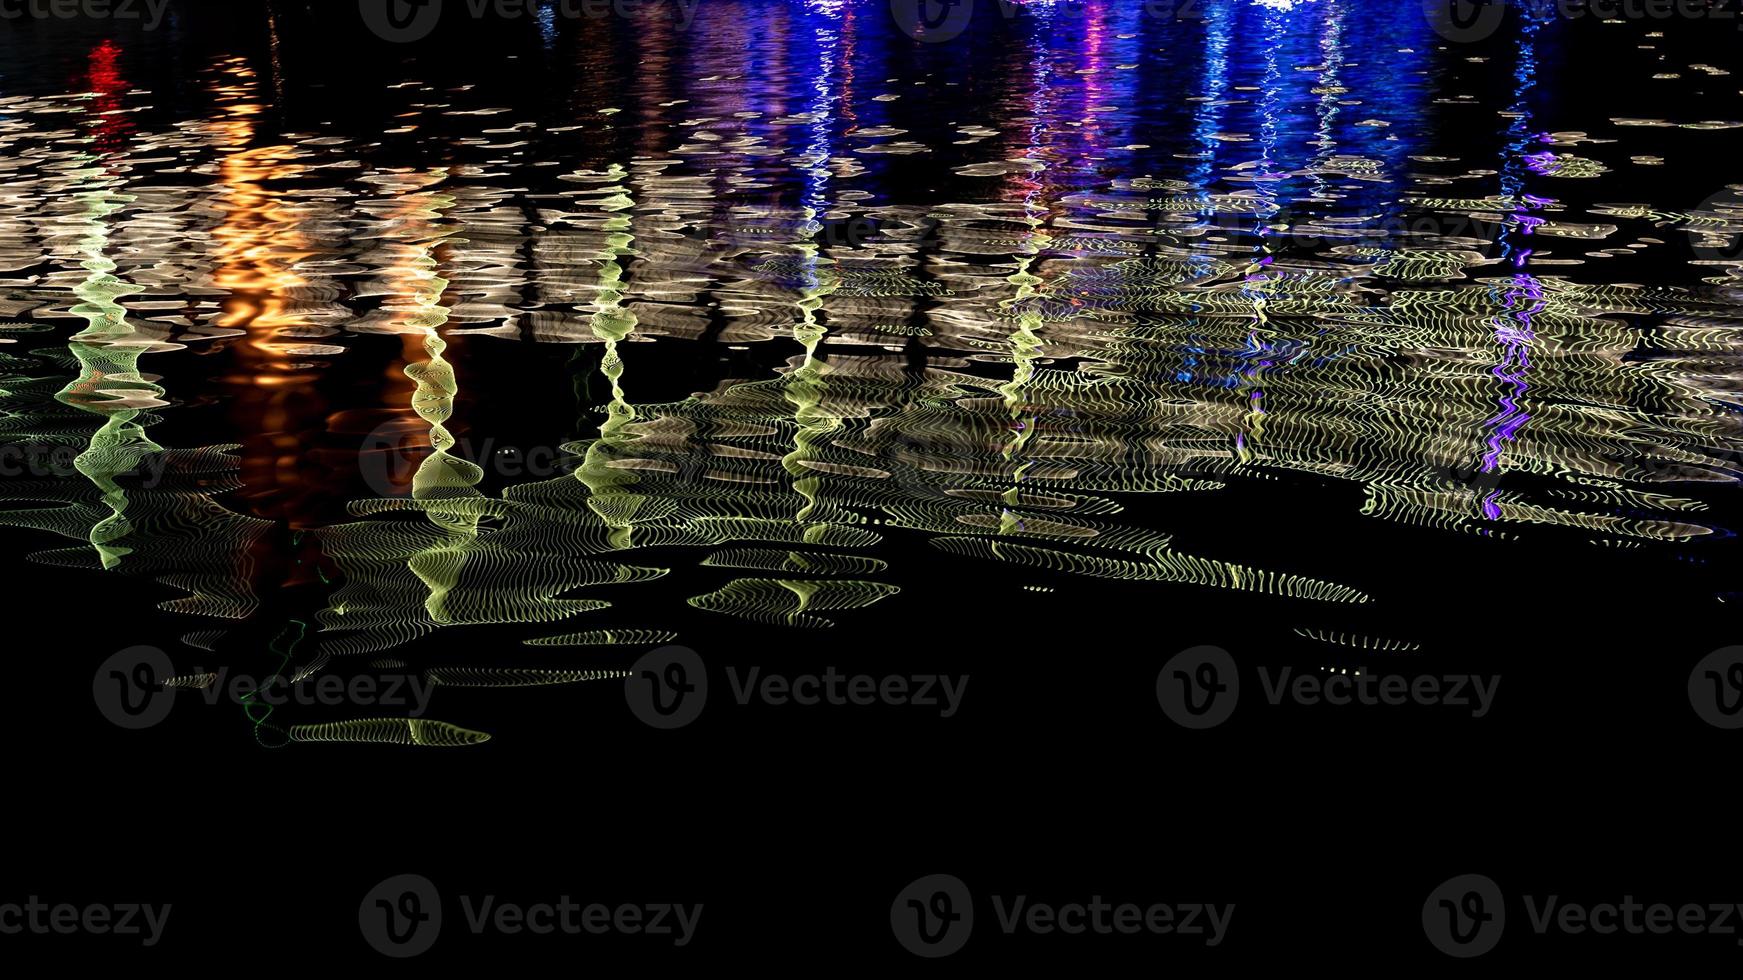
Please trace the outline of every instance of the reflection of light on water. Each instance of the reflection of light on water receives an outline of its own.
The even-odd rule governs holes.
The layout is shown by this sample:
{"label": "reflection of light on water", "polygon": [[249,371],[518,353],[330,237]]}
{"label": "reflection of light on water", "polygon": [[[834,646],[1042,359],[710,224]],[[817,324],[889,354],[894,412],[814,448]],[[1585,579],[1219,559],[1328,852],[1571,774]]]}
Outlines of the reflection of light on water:
{"label": "reflection of light on water", "polygon": [[[88,322],[86,327],[69,338],[68,347],[81,372],[56,395],[61,401],[101,416],[104,420],[75,461],[76,469],[99,489],[110,515],[92,525],[87,537],[105,569],[115,568],[133,549],[120,543],[133,530],[127,516],[130,500],[119,478],[138,472],[147,455],[162,452],[139,421],[142,410],[164,405],[164,389],[140,376],[137,362],[151,344],[138,336],[120,300],[143,289],[114,275],[119,266],[108,253],[112,247],[109,221],[135,198],[117,191],[123,180],[108,174],[110,162],[105,155],[86,156],[75,185],[89,187],[73,196],[81,211],[73,220],[82,235],[77,244],[81,267],[89,274],[72,289],[79,301],[70,311]],[[90,53],[88,79],[96,96],[92,121],[100,150],[114,152],[130,125],[121,121],[122,93],[128,86],[118,67],[119,48],[106,41]]]}
{"label": "reflection of light on water", "polygon": [[557,9],[555,5],[548,4],[539,7],[536,12],[541,37],[547,50],[554,47],[558,35],[556,19],[557,15]]}
{"label": "reflection of light on water", "polygon": [[[1500,348],[1500,360],[1490,371],[1505,387],[1497,397],[1498,410],[1482,423],[1487,430],[1480,468],[1483,474],[1503,473],[1506,450],[1531,417],[1526,403],[1531,365],[1532,317],[1544,309],[1542,285],[1535,277],[1521,273],[1498,287],[1505,314],[1495,318],[1495,340]],[[1511,217],[1521,236],[1529,236],[1540,219],[1527,212],[1547,202],[1525,193],[1525,172],[1543,173],[1539,161],[1525,150],[1533,143],[1530,98],[1536,82],[1538,21],[1526,17],[1516,48],[1513,99],[1501,169],[1500,192],[1503,198],[1519,202]],[[1522,267],[1532,253],[1529,248],[1516,248],[1506,227],[1500,229],[1500,255],[1516,268]],[[1484,517],[1493,521],[1502,515],[1498,490],[1485,494],[1480,505]]]}
{"label": "reflection of light on water", "polygon": [[301,215],[287,204],[283,196],[262,186],[267,182],[290,181],[303,174],[302,166],[287,161],[295,149],[284,145],[248,148],[256,130],[252,118],[264,108],[253,97],[254,72],[238,59],[226,67],[237,84],[217,89],[229,119],[213,123],[220,141],[228,150],[219,166],[225,191],[219,202],[226,219],[210,233],[218,246],[214,254],[215,284],[229,290],[224,315],[215,321],[219,326],[245,329],[251,337],[245,346],[262,355],[252,361],[250,383],[266,386],[307,382],[307,376],[292,379],[285,372],[298,372],[303,366],[288,360],[280,333],[303,322],[285,311],[287,294],[308,283],[295,266],[314,253],[301,248]]}
{"label": "reflection of light on water", "polygon": [[[443,355],[449,345],[441,333],[451,311],[442,302],[450,281],[442,276],[436,252],[452,228],[437,224],[456,199],[445,194],[422,192],[406,195],[393,223],[410,222],[406,247],[396,252],[400,260],[388,273],[395,328],[421,344],[422,357],[405,365],[404,374],[416,384],[409,403],[412,411],[427,424],[432,452],[421,460],[412,476],[412,498],[429,503],[424,512],[447,536],[408,560],[409,569],[430,588],[424,607],[434,622],[447,622],[452,618],[447,605],[449,593],[456,587],[467,564],[466,546],[478,536],[480,513],[467,503],[482,496],[476,488],[484,473],[476,463],[450,454],[456,443],[448,428],[458,390],[454,368]],[[439,184],[449,175],[439,169],[426,177],[428,184]]]}
{"label": "reflection of light on water", "polygon": [[[19,178],[0,190],[8,262],[52,269],[37,317],[82,317],[64,415],[103,429],[81,461],[79,532],[112,517],[90,543],[132,569],[151,557],[148,494],[124,502],[96,477],[144,434],[126,425],[154,393],[122,360],[135,340],[160,370],[198,375],[177,395],[245,431],[243,500],[294,527],[317,523],[345,577],[327,623],[350,652],[396,646],[440,625],[549,622],[603,607],[584,586],[653,582],[659,570],[610,562],[698,562],[791,575],[801,586],[738,583],[694,600],[699,611],[811,626],[817,610],[877,602],[892,586],[830,577],[910,573],[882,543],[900,535],[951,562],[982,558],[1029,572],[1209,586],[1359,605],[1358,585],[1317,580],[1310,549],[1287,557],[1233,523],[1198,555],[1175,550],[1163,525],[1201,518],[1204,497],[1262,514],[1282,480],[1296,493],[1275,535],[1401,524],[1487,536],[1553,534],[1614,547],[1679,546],[1719,525],[1701,514],[1736,435],[1734,302],[1726,293],[1618,287],[1586,265],[1546,269],[1554,223],[1602,239],[1618,229],[1558,220],[1574,205],[1529,192],[1556,176],[1610,179],[1546,150],[1532,107],[1537,51],[1526,29],[1511,91],[1467,100],[1506,117],[1450,158],[1428,130],[1442,57],[1414,18],[1356,18],[1353,4],[1202,2],[1209,17],[1165,28],[1110,0],[1039,3],[993,27],[1000,50],[921,43],[845,1],[748,4],[703,32],[679,32],[666,20],[590,25],[589,44],[547,17],[524,28],[563,87],[547,104],[501,106],[444,80],[395,80],[383,118],[418,123],[381,144],[343,128],[286,134],[245,61],[224,61],[204,122],[136,112],[114,48],[96,53],[90,94],[4,104]],[[512,485],[484,499],[477,454],[460,451],[468,404],[533,385],[566,393],[540,432],[583,433],[560,480],[498,470]],[[313,441],[338,456],[383,413],[417,466],[410,492],[315,512],[295,473]],[[1724,219],[1638,210],[1608,216],[1642,238],[1658,223],[1723,234]],[[64,145],[65,106],[82,106],[90,135],[131,124],[117,142]],[[1521,479],[1453,481],[1431,467],[1448,460]],[[205,361],[159,340],[178,330],[217,340]],[[1470,212],[1494,213],[1501,233],[1445,230]],[[569,419],[568,391],[599,396]],[[208,539],[210,511],[182,524]]]}
{"label": "reflection of light on water", "polygon": [[604,344],[599,370],[610,386],[610,400],[596,439],[586,446],[574,476],[589,488],[588,507],[611,527],[611,545],[626,549],[634,546],[633,525],[648,498],[632,491],[638,481],[633,469],[612,465],[627,456],[635,435],[626,429],[637,417],[636,409],[628,401],[621,383],[625,369],[619,345],[632,335],[638,323],[636,315],[622,306],[625,265],[634,254],[633,220],[627,214],[635,206],[624,167],[613,164],[599,180],[607,191],[598,206],[609,215],[601,225],[605,254],[600,264],[597,299],[588,321],[590,332]]}
{"label": "reflection of light on water", "polygon": [[142,408],[165,404],[158,398],[164,390],[140,377],[136,364],[145,347],[137,342],[119,299],[142,290],[111,275],[118,266],[105,254],[110,242],[105,221],[132,198],[105,190],[77,195],[85,207],[85,235],[78,244],[89,276],[73,290],[81,301],[71,311],[87,319],[89,325],[70,340],[68,348],[80,364],[81,374],[58,395],[63,401],[104,416],[104,422],[76,461],[77,469],[102,491],[103,500],[112,514],[92,527],[88,535],[105,568],[114,568],[131,549],[117,543],[130,533],[127,494],[117,478],[135,472],[146,455],[160,450],[137,421]]}
{"label": "reflection of light on water", "polygon": [[793,162],[804,170],[801,195],[803,219],[795,233],[799,255],[798,268],[802,293],[796,304],[800,318],[793,328],[793,336],[803,349],[802,359],[789,375],[781,396],[793,406],[793,442],[782,460],[791,481],[793,489],[805,502],[794,515],[795,521],[808,522],[825,474],[809,466],[813,445],[841,427],[843,421],[820,405],[828,390],[827,365],[817,355],[829,328],[816,317],[841,280],[833,258],[820,254],[822,249],[811,240],[822,227],[815,219],[829,214],[835,203],[830,188],[830,165],[834,150],[832,135],[848,89],[837,82],[844,30],[852,30],[851,22],[836,24],[837,9],[811,7],[811,11],[818,19],[811,29],[816,54],[812,98],[807,107],[811,138],[804,152]]}
{"label": "reflection of light on water", "polygon": [[258,99],[256,74],[242,58],[225,61],[213,89],[219,115],[204,125],[220,152],[215,203],[223,218],[210,231],[212,284],[225,291],[214,326],[240,332],[235,369],[223,380],[240,388],[237,414],[250,419],[243,445],[241,468],[247,497],[258,513],[277,516],[291,510],[310,490],[301,465],[308,448],[300,428],[307,413],[318,408],[305,395],[317,378],[305,347],[311,340],[337,331],[330,327],[311,325],[288,298],[310,284],[298,265],[316,254],[305,239],[302,226],[305,215],[268,184],[295,181],[306,174],[291,145],[252,146],[264,104]]}
{"label": "reflection of light on water", "polygon": [[116,153],[124,150],[126,136],[136,128],[127,117],[128,111],[123,104],[122,95],[129,86],[118,67],[122,49],[111,41],[106,40],[91,51],[88,61],[88,78],[94,96],[91,113],[96,134],[96,146],[99,153]]}

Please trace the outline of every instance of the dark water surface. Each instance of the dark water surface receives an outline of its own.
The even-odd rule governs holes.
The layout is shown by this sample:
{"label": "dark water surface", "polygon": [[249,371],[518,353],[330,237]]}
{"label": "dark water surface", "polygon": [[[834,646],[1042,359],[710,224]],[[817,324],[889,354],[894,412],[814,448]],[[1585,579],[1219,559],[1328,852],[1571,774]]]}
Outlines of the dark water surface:
{"label": "dark water surface", "polygon": [[[484,759],[550,759],[540,779],[629,758],[672,760],[625,711],[619,672],[670,641],[717,661],[972,673],[988,701],[949,778],[1041,766],[1068,780],[1116,738],[1147,767],[1158,734],[1154,672],[1174,652],[1200,643],[1303,672],[1500,670],[1519,697],[1499,723],[1517,747],[1572,717],[1617,760],[1688,709],[1628,707],[1632,690],[1679,685],[1730,627],[1743,422],[1743,194],[1736,189],[1743,68],[1737,23],[1508,17],[1490,38],[1449,41],[1414,2],[1199,0],[1182,19],[1111,0],[981,6],[960,37],[914,34],[874,0],[703,0],[687,24],[670,16],[469,18],[452,8],[427,40],[401,45],[370,36],[349,4],[176,5],[154,31],[126,22],[10,23],[0,33],[0,516],[21,601],[66,610],[78,637],[31,681],[77,688],[113,650],[155,644],[189,687],[222,665],[260,677],[434,672],[441,689],[422,728],[356,706],[202,707],[126,740],[141,761],[261,755],[255,742],[372,768],[411,750],[288,744],[314,740],[477,742]],[[1451,734],[1443,717],[1403,715],[1383,734],[1343,718],[1307,732],[1269,729],[1251,772],[1279,776]],[[868,780],[907,779],[846,720],[803,739],[773,721],[735,729],[712,708],[707,730],[742,742],[760,770],[850,758]],[[892,755],[931,750],[888,716],[869,723]],[[83,701],[62,730],[106,725]],[[1556,781],[1560,766],[1536,760],[1517,779]]]}

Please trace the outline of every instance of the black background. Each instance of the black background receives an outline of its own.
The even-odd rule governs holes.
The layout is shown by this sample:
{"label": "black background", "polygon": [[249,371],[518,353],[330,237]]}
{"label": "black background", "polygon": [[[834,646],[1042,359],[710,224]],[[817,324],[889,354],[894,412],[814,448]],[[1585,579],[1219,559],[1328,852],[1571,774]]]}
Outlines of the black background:
{"label": "black background", "polygon": [[[618,687],[460,693],[449,715],[492,719],[493,742],[457,751],[308,746],[276,753],[255,748],[232,707],[179,706],[168,722],[142,734],[107,726],[90,701],[91,669],[112,651],[144,642],[200,660],[177,641],[189,624],[166,613],[107,615],[97,575],[11,564],[6,847],[0,900],[173,903],[164,943],[144,955],[124,937],[0,936],[0,958],[12,965],[93,958],[223,965],[247,973],[355,964],[388,969],[771,966],[945,971],[966,965],[1317,966],[1470,971],[1511,960],[1620,966],[1738,961],[1736,937],[1534,936],[1516,899],[1500,949],[1468,964],[1443,958],[1422,937],[1421,901],[1448,876],[1489,874],[1505,891],[1586,901],[1743,901],[1734,786],[1739,735],[1702,724],[1685,697],[1689,670],[1703,654],[1738,639],[1730,608],[1703,590],[1726,546],[1648,554],[1575,550],[1553,535],[1509,547],[1361,518],[1358,487],[1304,482],[1246,486],[1195,502],[1195,516],[1169,515],[1183,551],[1204,551],[1246,512],[1287,521],[1282,508],[1346,516],[1294,528],[1289,546],[1312,559],[1260,561],[1386,594],[1387,604],[1346,628],[1376,632],[1374,615],[1424,642],[1420,671],[1500,674],[1498,704],[1483,720],[1449,709],[1267,707],[1251,669],[1302,663],[1299,605],[1251,595],[1084,579],[1047,579],[1054,593],[1023,592],[1035,575],[938,559],[922,540],[893,539],[905,591],[802,646],[687,609],[639,609],[633,589],[614,596],[627,623],[663,616],[714,668],[711,705],[693,726],[663,733],[635,722]],[[969,674],[962,713],[944,720],[920,709],[735,706],[721,670],[727,663],[790,671]],[[518,901],[704,903],[697,940],[681,950],[647,937],[474,937],[461,929],[459,893]],[[1182,937],[1002,936],[986,898],[993,894],[1056,901],[1235,903],[1230,938],[1214,950]],[[1155,675],[1173,652],[1202,642],[1227,647],[1250,673],[1235,719],[1212,732],[1183,731],[1157,709]],[[434,952],[400,964],[376,956],[357,933],[357,902],[382,878],[408,872],[428,875],[445,894],[447,926]],[[888,927],[890,901],[915,877],[957,874],[977,895],[976,933],[961,954],[927,963],[899,948]],[[272,591],[254,643],[319,605],[319,595]],[[477,433],[539,417],[508,399],[477,407]],[[564,371],[568,352],[490,352],[535,372]],[[517,643],[519,633],[481,630],[468,636],[467,656]],[[1564,89],[1600,98],[1594,77],[1569,77]],[[48,542],[8,530],[7,545],[25,552]],[[377,50],[361,38],[335,36],[338,51]],[[678,368],[672,397],[701,387]]]}

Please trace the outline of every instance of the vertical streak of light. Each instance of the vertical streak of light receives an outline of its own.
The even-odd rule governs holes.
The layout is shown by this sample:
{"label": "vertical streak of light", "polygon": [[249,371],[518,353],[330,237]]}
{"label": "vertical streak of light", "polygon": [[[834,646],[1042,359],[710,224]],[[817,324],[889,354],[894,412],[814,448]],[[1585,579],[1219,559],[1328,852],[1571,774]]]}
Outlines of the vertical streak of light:
{"label": "vertical streak of light", "polygon": [[1276,194],[1270,184],[1282,175],[1276,173],[1274,155],[1277,145],[1281,67],[1277,53],[1291,27],[1288,15],[1293,8],[1265,7],[1263,71],[1261,81],[1259,144],[1261,157],[1258,162],[1257,189],[1262,202],[1252,229],[1258,242],[1253,260],[1246,269],[1242,294],[1250,299],[1255,309],[1243,356],[1250,366],[1241,372],[1236,390],[1247,399],[1246,429],[1236,434],[1236,457],[1243,463],[1251,461],[1254,447],[1263,437],[1265,420],[1263,374],[1271,365],[1273,346],[1266,338],[1270,333],[1266,311],[1272,283],[1269,271],[1274,255],[1269,242],[1271,222],[1277,211]]}
{"label": "vertical streak of light", "polygon": [[121,93],[128,87],[117,66],[121,51],[107,40],[90,53],[88,78],[94,94],[92,120],[97,155],[83,156],[84,166],[72,172],[77,184],[90,188],[73,195],[81,210],[71,221],[82,234],[76,246],[86,277],[72,289],[79,301],[69,311],[86,320],[87,326],[68,339],[68,350],[80,366],[80,374],[57,394],[57,400],[101,416],[104,420],[75,461],[75,468],[96,486],[111,514],[93,525],[87,536],[104,569],[116,568],[131,549],[118,543],[132,531],[127,517],[128,497],[117,477],[136,471],[143,456],[161,450],[138,421],[142,409],[162,405],[164,389],[147,381],[138,371],[138,360],[144,350],[120,300],[144,289],[115,276],[119,266],[108,254],[111,244],[108,219],[135,199],[118,191],[123,179],[110,171],[105,159],[121,149],[120,141],[131,126],[121,121]]}
{"label": "vertical streak of light", "polygon": [[[452,365],[443,357],[448,345],[441,332],[451,310],[442,303],[450,281],[442,276],[437,250],[452,237],[453,229],[438,224],[457,201],[449,194],[421,192],[407,195],[393,221],[410,225],[418,233],[399,254],[400,262],[391,271],[397,325],[421,342],[424,358],[407,364],[403,372],[416,386],[410,401],[411,409],[427,424],[432,453],[421,461],[413,474],[412,498],[426,503],[422,509],[430,522],[448,533],[444,540],[410,558],[409,568],[430,590],[424,606],[434,623],[451,622],[447,598],[457,585],[465,563],[467,547],[477,538],[480,513],[469,505],[443,506],[448,502],[478,498],[483,471],[476,463],[449,454],[456,442],[448,428],[459,387]],[[434,184],[447,178],[447,170],[438,168],[430,175]]]}
{"label": "vertical streak of light", "polygon": [[[1534,338],[1532,317],[1545,307],[1541,283],[1528,273],[1517,272],[1508,283],[1492,291],[1506,312],[1492,319],[1501,359],[1489,372],[1505,386],[1497,397],[1498,410],[1483,423],[1487,433],[1480,469],[1483,474],[1500,474],[1506,449],[1530,418],[1525,402],[1529,389],[1530,345]],[[1524,192],[1526,152],[1532,142],[1530,100],[1536,79],[1539,22],[1525,15],[1516,48],[1514,100],[1509,112],[1508,141],[1502,152],[1501,196],[1518,202],[1513,217],[1522,237],[1543,220],[1526,212],[1541,203]],[[1532,250],[1515,250],[1506,226],[1501,231],[1501,257],[1521,269]],[[1479,504],[1484,517],[1492,520],[1500,517],[1499,489],[1490,489]]]}
{"label": "vertical streak of light", "polygon": [[[1010,434],[1000,452],[1010,472],[1011,485],[1004,493],[999,532],[1008,535],[1022,528],[1021,518],[1009,508],[1021,501],[1022,485],[1031,464],[1022,458],[1023,450],[1034,435],[1036,416],[1023,391],[1035,372],[1035,361],[1043,344],[1039,332],[1044,326],[1043,315],[1029,301],[1046,281],[1032,271],[1040,255],[1053,243],[1047,229],[1053,204],[1045,165],[1036,172],[1019,174],[1017,181],[1023,190],[1023,218],[1027,227],[1018,246],[1015,271],[1006,279],[1015,287],[1012,297],[999,305],[1008,311],[1015,310],[1012,332],[1008,335],[1013,361],[1012,379],[999,387],[1008,414]],[[1057,101],[1051,86],[1055,72],[1051,47],[1052,5],[1037,7],[1033,37],[1035,44],[1028,97],[1031,119],[1025,158],[1046,161],[1051,159],[1051,119]]]}
{"label": "vertical streak of light", "polygon": [[624,280],[624,263],[635,254],[633,224],[627,212],[634,207],[626,171],[615,163],[606,172],[615,181],[599,204],[609,214],[604,223],[606,255],[602,261],[597,296],[588,324],[592,332],[604,345],[599,370],[610,386],[611,397],[596,440],[589,444],[574,475],[590,489],[587,506],[610,526],[609,539],[614,548],[633,548],[633,524],[647,497],[627,490],[638,482],[634,470],[611,466],[633,437],[623,430],[638,417],[634,408],[626,399],[621,383],[624,366],[617,346],[635,331],[639,319],[620,304],[628,288]]}
{"label": "vertical streak of light", "polygon": [[[1339,147],[1335,136],[1337,121],[1342,112],[1341,99],[1341,73],[1344,66],[1343,36],[1343,7],[1334,4],[1327,8],[1319,45],[1321,64],[1325,67],[1320,74],[1321,97],[1319,101],[1317,116],[1319,122],[1314,143],[1319,152],[1314,163],[1322,164],[1337,154]],[[1312,180],[1315,200],[1325,200],[1329,189],[1325,175],[1318,166],[1313,168]]]}
{"label": "vertical streak of light", "polygon": [[281,145],[251,147],[256,134],[256,118],[265,108],[258,96],[256,75],[243,58],[235,57],[221,63],[223,81],[213,89],[222,114],[207,124],[220,145],[218,207],[224,217],[212,231],[213,284],[227,291],[215,325],[241,331],[245,338],[233,348],[241,370],[225,379],[241,388],[235,404],[256,430],[243,441],[241,468],[246,498],[265,516],[283,517],[295,527],[299,519],[288,504],[306,492],[299,466],[307,447],[296,431],[295,420],[307,407],[303,398],[317,379],[300,350],[307,324],[286,299],[308,285],[298,266],[317,252],[302,233],[303,214],[270,189],[270,183],[299,177],[305,170],[290,160],[295,148]]}
{"label": "vertical streak of light", "polygon": [[[818,361],[815,354],[828,329],[816,317],[826,298],[839,288],[840,276],[827,268],[836,260],[819,254],[819,246],[812,240],[822,227],[816,220],[819,214],[826,215],[832,206],[828,187],[839,96],[836,80],[841,35],[833,22],[840,12],[826,8],[814,8],[806,12],[816,19],[812,29],[817,61],[809,109],[810,141],[798,161],[804,173],[801,202],[802,222],[797,231],[802,296],[798,302],[800,321],[793,326],[793,337],[803,347],[803,359],[783,387],[783,397],[794,406],[794,448],[781,462],[793,481],[793,489],[807,501],[794,517],[803,524],[815,508],[823,476],[803,463],[812,455],[812,447],[842,426],[842,419],[819,407],[827,387],[827,365]],[[824,525],[806,529],[806,538],[826,532]]]}

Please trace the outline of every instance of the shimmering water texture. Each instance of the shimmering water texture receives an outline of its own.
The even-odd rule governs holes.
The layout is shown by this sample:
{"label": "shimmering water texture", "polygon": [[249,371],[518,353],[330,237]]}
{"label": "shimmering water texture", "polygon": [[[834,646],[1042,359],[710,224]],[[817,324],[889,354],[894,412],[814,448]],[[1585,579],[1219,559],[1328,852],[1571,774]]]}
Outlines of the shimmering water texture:
{"label": "shimmering water texture", "polygon": [[[646,648],[699,639],[684,625],[715,619],[780,644],[829,628],[880,629],[879,604],[941,622],[952,595],[911,595],[915,562],[973,577],[985,562],[1011,569],[1016,603],[1116,579],[1183,607],[1207,590],[1239,593],[1343,665],[1412,654],[1427,639],[1363,619],[1386,602],[1390,572],[1346,581],[1314,550],[1251,546],[1315,524],[1363,527],[1358,548],[1477,548],[1498,558],[1532,538],[1566,556],[1691,547],[1729,533],[1711,514],[1737,481],[1742,206],[1723,173],[1734,134],[1688,86],[1738,91],[1723,65],[1667,60],[1649,22],[1601,26],[1637,57],[1619,61],[1665,114],[1568,121],[1542,109],[1574,26],[1522,23],[1478,53],[1438,37],[1411,4],[1214,2],[1193,22],[1159,21],[1113,0],[1028,5],[980,35],[937,44],[911,38],[877,2],[704,2],[694,26],[536,24],[526,52],[443,68],[409,55],[344,118],[274,53],[190,55],[179,83],[132,81],[165,40],[90,39],[70,89],[0,77],[0,368],[0,436],[11,463],[0,521],[66,539],[30,559],[80,572],[96,607],[125,592],[185,617],[191,650],[234,651],[242,624],[286,615],[273,593],[313,594],[310,641],[285,652],[287,677],[418,665],[428,633],[508,626],[467,665],[424,666],[438,687],[572,684],[581,711]],[[275,719],[290,740],[456,745],[480,742],[493,719]],[[504,469],[506,445],[551,447],[544,471]]]}

